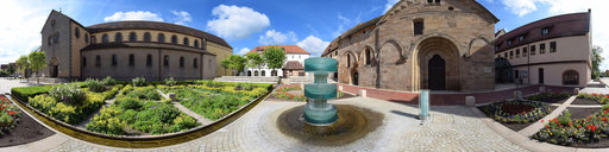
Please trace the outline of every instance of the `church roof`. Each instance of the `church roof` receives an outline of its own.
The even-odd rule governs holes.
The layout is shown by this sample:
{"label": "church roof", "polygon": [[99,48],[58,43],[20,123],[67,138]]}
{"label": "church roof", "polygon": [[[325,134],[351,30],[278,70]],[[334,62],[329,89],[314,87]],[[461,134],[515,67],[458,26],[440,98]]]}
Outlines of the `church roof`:
{"label": "church roof", "polygon": [[283,69],[288,70],[303,70],[304,68],[304,67],[300,62],[296,61],[289,61],[284,65]]}
{"label": "church roof", "polygon": [[310,54],[310,53],[300,47],[296,45],[268,45],[264,46],[259,46],[253,49],[249,52],[247,53],[260,52],[261,52],[265,50],[266,48],[273,47],[273,46],[276,47],[282,48],[286,54]]}

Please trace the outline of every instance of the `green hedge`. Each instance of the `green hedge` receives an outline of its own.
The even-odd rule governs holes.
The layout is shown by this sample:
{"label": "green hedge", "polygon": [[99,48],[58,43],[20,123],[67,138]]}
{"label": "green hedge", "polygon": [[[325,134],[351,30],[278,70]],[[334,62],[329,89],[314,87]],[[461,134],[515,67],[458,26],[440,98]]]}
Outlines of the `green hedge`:
{"label": "green hedge", "polygon": [[26,87],[12,88],[11,91],[12,95],[20,99],[21,100],[27,100],[31,97],[33,97],[42,94],[48,93],[48,91],[54,86],[52,85],[47,85],[43,86],[38,86]]}

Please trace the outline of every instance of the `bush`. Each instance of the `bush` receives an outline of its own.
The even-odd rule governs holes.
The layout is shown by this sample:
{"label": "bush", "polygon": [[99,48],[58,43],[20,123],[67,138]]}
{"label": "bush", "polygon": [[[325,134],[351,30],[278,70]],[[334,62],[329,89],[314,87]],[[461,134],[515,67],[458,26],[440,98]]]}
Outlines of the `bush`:
{"label": "bush", "polygon": [[132,78],[132,82],[133,86],[144,86],[146,85],[146,81],[145,78],[141,77],[138,77],[133,79]]}
{"label": "bush", "polygon": [[177,84],[177,81],[172,77],[168,79],[166,79],[164,80],[165,84],[169,86],[173,86]]}
{"label": "bush", "polygon": [[111,86],[117,84],[117,81],[109,76],[108,76],[102,80],[102,83],[107,86]]}
{"label": "bush", "polygon": [[78,86],[74,85],[66,84],[64,85],[59,85],[55,86],[49,91],[49,95],[55,99],[57,101],[61,101],[68,104],[78,104],[82,102],[85,98],[85,97],[84,93],[80,90]]}
{"label": "bush", "polygon": [[106,134],[115,135],[120,135],[125,133],[125,132],[122,128],[127,125],[126,124],[126,123],[119,121],[121,120],[115,116],[119,115],[121,113],[121,109],[115,106],[111,106],[109,107],[105,107],[101,109],[99,114],[95,115],[92,121],[87,124],[86,128],[91,131],[98,132]]}
{"label": "bush", "polygon": [[30,98],[38,95],[48,93],[49,91],[53,86],[54,85],[48,85],[44,86],[36,86],[28,87],[12,88],[11,90],[11,94],[21,100],[26,101]]}
{"label": "bush", "polygon": [[141,108],[141,104],[136,100],[138,99],[128,98],[124,98],[121,100],[117,102],[119,102],[119,106],[124,109],[128,110],[129,109],[136,110],[140,108]]}
{"label": "bush", "polygon": [[89,90],[96,92],[102,92],[106,90],[106,89],[105,85],[101,82],[97,80],[91,79],[87,79],[84,83],[84,85],[82,86],[89,88]]}
{"label": "bush", "polygon": [[8,131],[10,129],[15,128],[17,123],[20,121],[21,111],[16,107],[5,97],[1,95],[0,96],[0,138],[4,133],[4,131]]}

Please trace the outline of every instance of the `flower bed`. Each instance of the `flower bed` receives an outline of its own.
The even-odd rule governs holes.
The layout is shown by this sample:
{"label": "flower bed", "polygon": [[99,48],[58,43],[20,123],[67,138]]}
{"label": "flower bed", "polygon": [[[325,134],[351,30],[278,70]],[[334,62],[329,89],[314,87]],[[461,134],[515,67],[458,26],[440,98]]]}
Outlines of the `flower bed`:
{"label": "flower bed", "polygon": [[299,85],[295,85],[293,86],[281,86],[275,90],[275,92],[273,95],[273,97],[284,100],[301,101],[305,101],[307,100],[307,96],[306,98],[303,93],[296,94],[292,93],[290,93],[290,91],[294,91],[299,90],[297,91],[302,91],[302,89]]}
{"label": "flower bed", "polygon": [[216,120],[221,118],[240,108],[248,103],[252,100],[267,93],[272,84],[259,84],[239,83],[219,82],[205,81],[204,83],[200,83],[193,85],[170,86],[160,85],[159,89],[166,93],[175,93],[177,98],[182,105],[210,120]]}
{"label": "flower bed", "polygon": [[564,102],[572,95],[568,93],[555,93],[546,92],[531,96],[530,96],[525,99],[530,100],[543,102],[552,103]]}
{"label": "flower bed", "polygon": [[[573,120],[571,118],[571,114],[569,111],[565,111],[562,115],[557,118],[550,120],[546,120],[550,122],[544,128],[534,135],[532,137],[533,139],[554,144],[579,147],[589,147],[589,145],[598,143],[599,142],[604,142],[604,147],[609,146],[606,141],[609,141],[609,103],[603,106],[601,111],[593,115],[583,119]],[[597,147],[597,145],[591,147]]]}
{"label": "flower bed", "polygon": [[601,104],[606,104],[609,99],[609,95],[595,94],[578,94],[577,98],[579,99],[588,100],[594,101]]}
{"label": "flower bed", "polygon": [[11,103],[5,96],[1,95],[0,96],[0,137],[6,133],[4,132],[8,132],[12,129],[16,127],[17,123],[19,123],[20,122],[21,114],[20,110]]}
{"label": "flower bed", "polygon": [[548,114],[553,110],[546,104],[540,102],[530,101],[504,101],[506,102],[495,103],[485,106],[479,108],[490,117],[495,120],[504,123],[528,123],[536,121],[542,118]]}
{"label": "flower bed", "polygon": [[58,120],[71,124],[77,124],[83,121],[91,114],[99,109],[105,100],[112,98],[123,85],[118,85],[112,86],[104,92],[97,92],[89,91],[88,88],[79,88],[79,86],[72,84],[65,84],[63,85],[56,85],[51,88],[47,94],[41,94],[29,99],[28,105],[29,105],[43,113]]}

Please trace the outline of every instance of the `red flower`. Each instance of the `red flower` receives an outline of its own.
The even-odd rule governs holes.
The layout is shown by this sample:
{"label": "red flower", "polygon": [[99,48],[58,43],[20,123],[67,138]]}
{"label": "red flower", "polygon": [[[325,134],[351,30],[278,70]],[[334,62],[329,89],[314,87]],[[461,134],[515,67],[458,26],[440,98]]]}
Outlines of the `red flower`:
{"label": "red flower", "polygon": [[574,125],[572,124],[574,123],[570,122],[569,121],[568,126],[572,127]]}
{"label": "red flower", "polygon": [[582,128],[582,126],[577,126],[577,128]]}
{"label": "red flower", "polygon": [[607,122],[607,117],[604,117],[600,120]]}
{"label": "red flower", "polygon": [[542,123],[545,121],[543,119],[539,121]]}
{"label": "red flower", "polygon": [[6,111],[10,114],[8,115],[14,115],[18,113],[11,111],[10,111]]}
{"label": "red flower", "polygon": [[549,128],[548,124],[547,126],[546,124],[545,128]]}

